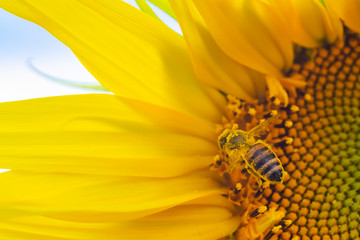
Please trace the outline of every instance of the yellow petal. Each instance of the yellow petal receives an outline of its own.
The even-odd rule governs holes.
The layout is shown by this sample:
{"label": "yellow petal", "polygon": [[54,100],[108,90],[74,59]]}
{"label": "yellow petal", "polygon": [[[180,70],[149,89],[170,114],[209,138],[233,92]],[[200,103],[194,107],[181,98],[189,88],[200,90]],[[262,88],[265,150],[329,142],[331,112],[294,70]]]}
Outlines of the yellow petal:
{"label": "yellow petal", "polygon": [[291,41],[287,34],[285,27],[275,10],[264,1],[252,0],[231,0],[229,1],[215,0],[204,1],[200,0],[193,0],[200,13],[204,19],[212,35],[219,46],[226,54],[240,63],[261,72],[279,77],[283,74],[281,72],[289,69],[293,60],[293,51]]}
{"label": "yellow petal", "polygon": [[235,208],[233,203],[228,200],[228,198],[223,196],[216,193],[215,194],[209,195],[186,202],[181,204],[182,206],[193,205],[200,205],[211,206],[227,208],[231,211],[236,211],[236,208]]}
{"label": "yellow petal", "polygon": [[125,98],[122,98],[107,94],[83,94],[81,95],[73,95],[33,99],[22,101],[0,103],[0,111],[1,117],[0,132],[15,131],[15,132],[36,131],[46,132],[55,130],[74,131],[122,132],[135,132],[154,131],[163,132],[165,131],[182,133],[210,140],[216,138],[214,131],[214,123],[198,117],[188,114],[181,113],[175,110],[158,106],[148,103]]}
{"label": "yellow petal", "polygon": [[[107,221],[116,222],[127,221],[132,219],[136,219],[169,209],[169,205],[164,207],[151,209],[147,210],[128,212],[121,212],[121,214],[114,212],[68,212],[52,214],[48,214],[45,216],[49,216],[55,219],[70,221],[85,222],[109,222]],[[221,195],[217,192],[214,193],[182,203],[183,206],[194,205],[211,206],[225,208],[229,209],[231,211],[235,211],[234,205],[230,203],[227,198]],[[23,212],[18,213],[23,215]]]}
{"label": "yellow petal", "polygon": [[328,9],[318,0],[272,0],[271,2],[274,7],[278,8],[280,15],[283,19],[284,24],[286,25],[290,34],[292,40],[298,44],[310,48],[319,47],[324,44],[333,43],[337,38],[342,36],[342,25],[340,21],[332,11]]}
{"label": "yellow petal", "polygon": [[360,1],[358,0],[325,0],[325,4],[335,12],[339,18],[341,18],[344,22],[346,26],[355,31],[359,33],[360,31]]}
{"label": "yellow petal", "polygon": [[271,76],[268,76],[266,77],[267,85],[269,88],[269,96],[272,97],[279,97],[281,101],[285,103],[286,106],[288,103],[288,95],[286,92],[279,79]]}
{"label": "yellow petal", "polygon": [[29,1],[17,0],[12,1],[0,0],[0,7],[8,11],[42,26],[71,49],[85,66],[105,88],[118,95],[146,101],[212,119],[220,119],[220,113],[194,75],[184,40],[164,24],[150,16],[121,1],[115,0],[88,1],[84,0],[70,0],[65,2],[61,0],[48,1],[44,0]]}
{"label": "yellow petal", "polygon": [[[151,209],[147,210],[128,212],[123,212],[120,214],[116,212],[68,212],[52,214],[45,215],[56,219],[69,221],[86,222],[116,222],[127,221],[132,219],[136,219],[169,209],[169,206],[164,207]],[[193,205],[206,206],[211,206],[225,208],[229,209],[231,211],[235,211],[234,205],[230,203],[227,198],[216,192],[215,193],[207,195],[203,197],[197,198],[181,204],[183,206]],[[20,216],[24,212],[19,212]]]}
{"label": "yellow petal", "polygon": [[135,0],[135,1],[141,10],[146,13],[153,17],[158,19],[160,20],[151,8],[146,1],[147,0]]}
{"label": "yellow petal", "polygon": [[0,104],[0,168],[5,168],[41,172],[52,171],[72,173],[158,177],[168,177],[181,175],[198,169],[207,168],[212,160],[212,156],[217,152],[215,131],[213,124],[202,119],[150,104],[127,99],[121,99],[112,95],[91,94],[87,95],[67,96],[37,99]]}
{"label": "yellow petal", "polygon": [[152,3],[168,14],[173,18],[176,19],[176,17],[172,9],[168,0],[150,0],[148,1]]}
{"label": "yellow petal", "polygon": [[68,222],[45,217],[27,217],[8,220],[0,222],[0,238],[5,239],[38,240],[68,240],[79,239],[96,240],[141,239],[153,239],[176,240],[186,239],[197,240],[219,239],[228,235],[235,231],[240,222],[238,218],[233,216],[231,212],[225,208],[210,206],[186,205],[188,206],[179,206],[160,213],[137,220],[123,223],[107,224],[92,223],[92,224]]}
{"label": "yellow petal", "polygon": [[74,173],[117,175],[128,176],[141,176],[164,177],[177,176],[198,169],[206,168],[211,162],[211,158],[216,152],[216,145],[204,141],[197,138],[188,137],[180,135],[168,134],[136,134],[92,133],[65,133],[51,132],[49,133],[22,133],[0,134],[4,139],[0,141],[1,146],[0,148],[1,154],[0,167],[6,169],[16,169],[41,172],[54,171]]}
{"label": "yellow petal", "polygon": [[[200,172],[180,177],[163,179],[132,177],[92,176],[86,175],[76,175],[52,173],[42,173],[40,174],[12,171],[0,174],[0,186],[2,190],[2,197],[0,200],[0,219],[19,216],[22,212],[24,216],[29,215],[54,215],[63,213],[69,219],[80,221],[77,217],[80,212],[87,216],[86,222],[92,222],[121,220],[133,217],[139,217],[139,212],[144,211],[149,214],[149,210],[159,211],[182,203],[216,193],[219,195],[225,191],[214,179],[212,174]],[[110,215],[110,219],[105,218]],[[73,217],[71,213],[75,213]],[[130,215],[134,212],[134,216]]]}
{"label": "yellow petal", "polygon": [[192,2],[188,1],[180,1],[172,0],[171,3],[181,27],[191,53],[195,70],[199,79],[212,86],[225,92],[244,99],[251,99],[255,97],[265,96],[265,80],[263,75],[243,66],[228,56],[219,48],[210,34],[204,21]]}

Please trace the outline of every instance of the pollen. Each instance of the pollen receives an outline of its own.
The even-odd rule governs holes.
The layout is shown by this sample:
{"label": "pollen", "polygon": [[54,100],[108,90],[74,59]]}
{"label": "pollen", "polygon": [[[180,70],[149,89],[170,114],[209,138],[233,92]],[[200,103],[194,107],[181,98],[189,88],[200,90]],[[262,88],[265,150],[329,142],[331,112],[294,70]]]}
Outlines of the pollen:
{"label": "pollen", "polygon": [[283,183],[271,184],[262,191],[256,178],[240,165],[237,171],[229,171],[229,166],[226,161],[226,153],[219,152],[212,167],[222,175],[229,188],[228,199],[238,206],[243,220],[236,233],[237,239],[340,239],[359,240],[360,236],[360,79],[360,40],[358,36],[347,32],[344,38],[344,44],[338,44],[315,50],[307,62],[296,63],[288,76],[302,75],[306,81],[306,86],[289,93],[289,104],[285,106],[276,98],[269,99],[265,102],[245,101],[229,96],[227,111],[219,130],[230,129],[235,125],[239,129],[246,131],[277,116],[258,138],[269,144],[280,160],[284,169]]}
{"label": "pollen", "polygon": [[249,108],[249,110],[248,111],[250,115],[255,116],[256,114],[256,109],[254,108]]}

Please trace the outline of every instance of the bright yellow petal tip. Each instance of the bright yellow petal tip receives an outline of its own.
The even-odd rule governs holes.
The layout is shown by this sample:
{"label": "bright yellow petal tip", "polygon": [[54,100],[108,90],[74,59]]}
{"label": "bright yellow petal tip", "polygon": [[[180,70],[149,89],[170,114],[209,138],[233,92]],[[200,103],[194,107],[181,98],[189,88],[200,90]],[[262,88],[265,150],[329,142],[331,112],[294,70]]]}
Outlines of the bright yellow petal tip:
{"label": "bright yellow petal tip", "polygon": [[343,31],[342,25],[340,21],[331,9],[327,9],[319,0],[272,0],[271,2],[273,6],[279,10],[280,15],[283,19],[285,25],[286,25],[292,40],[299,45],[310,48],[319,47],[325,44],[333,43],[337,38],[342,37]]}
{"label": "bright yellow petal tip", "polygon": [[325,0],[325,4],[335,12],[337,16],[343,20],[346,26],[355,31],[359,33],[360,33],[360,1],[358,0]]}
{"label": "bright yellow petal tip", "polygon": [[293,61],[293,53],[292,44],[286,30],[278,14],[266,1],[250,0],[233,0],[229,1],[215,0],[204,1],[202,0],[194,0],[195,5],[204,19],[211,34],[220,48],[229,56],[238,62],[244,65],[263,73],[277,76],[281,76],[283,72],[289,69]]}
{"label": "bright yellow petal tip", "polygon": [[223,52],[221,48],[217,44],[210,33],[205,21],[195,6],[191,1],[181,1],[171,0],[170,2],[176,14],[190,52],[195,72],[200,80],[213,87],[222,91],[236,96],[240,96],[244,99],[251,100],[265,95],[265,79],[263,75],[240,64],[232,58]]}
{"label": "bright yellow petal tip", "polygon": [[[114,0],[96,0],[92,1],[80,0],[51,0],[24,1],[14,0],[10,1],[0,0],[0,5],[3,9],[40,25],[71,49],[88,71],[108,90],[119,96],[135,99],[197,115],[212,116],[214,121],[219,119],[221,115],[203,85],[199,83],[193,71],[191,61],[183,38],[158,20],[142,12],[122,1]],[[183,97],[185,92],[187,98]]]}

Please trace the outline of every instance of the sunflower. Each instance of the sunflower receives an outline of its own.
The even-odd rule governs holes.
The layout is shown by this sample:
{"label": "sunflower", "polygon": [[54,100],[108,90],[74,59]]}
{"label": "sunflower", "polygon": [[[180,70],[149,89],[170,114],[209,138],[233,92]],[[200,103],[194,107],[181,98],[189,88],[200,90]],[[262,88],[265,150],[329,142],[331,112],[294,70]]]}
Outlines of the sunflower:
{"label": "sunflower", "polygon": [[[235,239],[359,239],[360,179],[359,135],[360,108],[360,52],[359,23],[360,3],[356,0],[338,1],[298,0],[169,0],[154,0],[150,1],[178,20],[184,36],[180,36],[158,20],[145,1],[137,1],[144,13],[119,0],[0,0],[0,6],[10,12],[40,25],[69,47],[83,64],[111,94],[96,94],[54,97],[0,104],[0,132],[1,136],[0,167],[12,170],[0,175],[1,198],[0,239],[68,240],[79,239]],[[268,124],[260,137],[275,153],[283,167],[284,180],[277,184],[261,183],[256,175],[242,167],[232,166],[228,155],[219,148],[217,141],[222,132],[237,128],[247,131],[264,122]]]}

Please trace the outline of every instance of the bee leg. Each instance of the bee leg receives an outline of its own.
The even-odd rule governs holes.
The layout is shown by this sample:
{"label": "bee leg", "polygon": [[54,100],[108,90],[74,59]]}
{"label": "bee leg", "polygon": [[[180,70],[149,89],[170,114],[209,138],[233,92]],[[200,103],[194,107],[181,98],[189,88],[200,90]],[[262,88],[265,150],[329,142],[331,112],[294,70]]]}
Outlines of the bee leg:
{"label": "bee leg", "polygon": [[264,188],[262,187],[263,186],[259,187],[258,191],[255,193],[254,198],[256,199],[264,192]]}
{"label": "bee leg", "polygon": [[264,189],[263,185],[263,181],[260,177],[259,179],[258,177],[257,182],[259,186],[259,189]]}
{"label": "bee leg", "polygon": [[246,162],[244,160],[241,160],[237,161],[237,164],[239,164],[241,168],[246,168]]}
{"label": "bee leg", "polygon": [[263,180],[261,180],[261,184],[259,184],[259,188],[257,192],[255,193],[254,198],[257,199],[264,191],[264,190],[270,186],[270,183],[268,182],[263,182]]}
{"label": "bee leg", "polygon": [[242,161],[238,161],[240,162],[238,163],[240,167],[242,175],[243,174],[244,174],[248,172],[246,165],[246,163],[243,159]]}
{"label": "bee leg", "polygon": [[264,189],[260,189],[255,193],[254,198],[256,199],[263,193]]}

